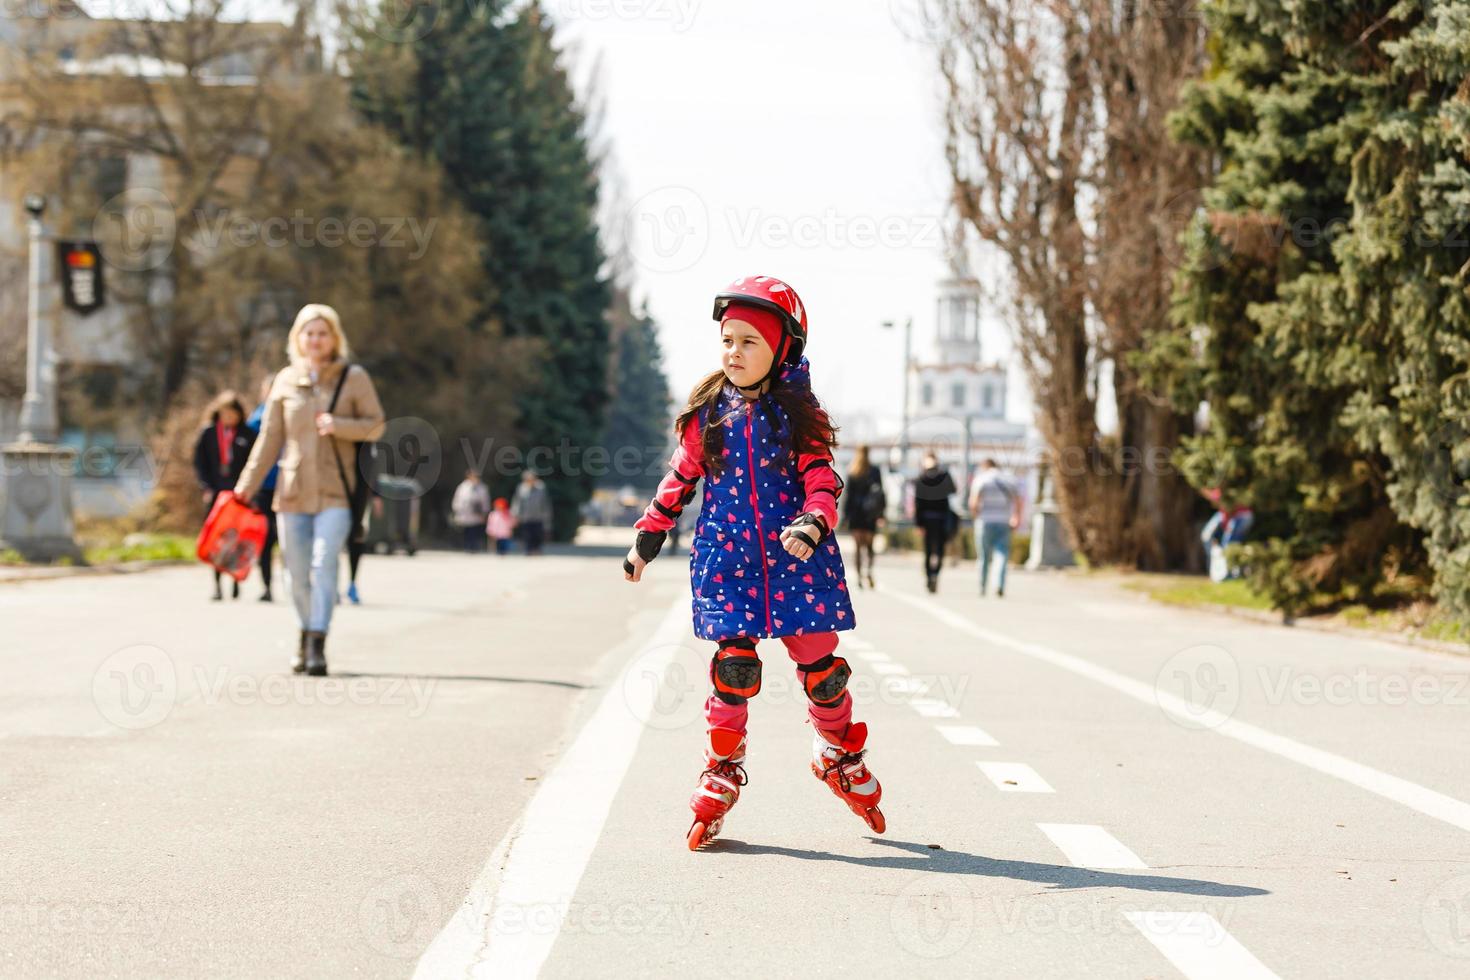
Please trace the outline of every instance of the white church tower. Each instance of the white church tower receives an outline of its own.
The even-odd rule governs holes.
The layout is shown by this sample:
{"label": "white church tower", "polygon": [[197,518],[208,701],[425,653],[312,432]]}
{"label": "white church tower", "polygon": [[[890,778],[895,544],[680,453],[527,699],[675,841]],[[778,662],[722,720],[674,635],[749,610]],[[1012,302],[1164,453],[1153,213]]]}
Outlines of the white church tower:
{"label": "white church tower", "polygon": [[[912,378],[909,411],[916,444],[929,435],[938,438],[952,437],[953,428],[968,424],[973,442],[1004,442],[1024,438],[1024,426],[1006,421],[1007,395],[1007,372],[1004,364],[983,362],[981,338],[981,288],[972,277],[954,276],[937,283],[934,360],[917,359],[911,366]],[[935,427],[947,430],[943,435]]]}

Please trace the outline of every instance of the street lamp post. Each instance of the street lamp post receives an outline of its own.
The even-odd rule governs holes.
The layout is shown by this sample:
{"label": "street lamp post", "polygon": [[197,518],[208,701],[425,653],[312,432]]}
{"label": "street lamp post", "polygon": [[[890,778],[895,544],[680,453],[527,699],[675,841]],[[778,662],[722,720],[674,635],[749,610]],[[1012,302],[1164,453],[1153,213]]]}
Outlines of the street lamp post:
{"label": "street lamp post", "polygon": [[20,415],[21,443],[36,444],[53,444],[59,435],[54,379],[49,368],[51,338],[43,308],[42,284],[45,280],[44,228],[41,220],[45,207],[45,198],[31,193],[24,201],[28,213],[29,249],[27,324],[27,387]]}
{"label": "street lamp post", "polygon": [[[913,319],[910,315],[906,320],[904,326],[904,345],[902,397],[903,401],[900,440],[900,455],[899,468],[901,472],[906,470],[908,453],[910,446],[910,389],[911,359],[911,339]],[[885,320],[882,325],[889,330],[895,326],[895,321]]]}
{"label": "street lamp post", "polygon": [[20,418],[20,442],[0,449],[0,550],[15,550],[27,561],[79,560],[82,553],[75,542],[71,479],[76,454],[53,444],[60,434],[56,387],[51,362],[51,341],[48,318],[52,306],[45,301],[45,235],[42,220],[46,199],[34,194],[26,196],[25,207],[29,214],[29,257],[27,355],[27,387]]}

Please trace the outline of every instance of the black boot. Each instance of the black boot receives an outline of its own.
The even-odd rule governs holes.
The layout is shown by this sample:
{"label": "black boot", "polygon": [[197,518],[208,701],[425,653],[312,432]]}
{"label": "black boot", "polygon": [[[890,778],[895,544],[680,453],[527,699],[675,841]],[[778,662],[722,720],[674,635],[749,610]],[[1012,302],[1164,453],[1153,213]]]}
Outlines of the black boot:
{"label": "black boot", "polygon": [[308,635],[308,631],[301,629],[298,648],[292,662],[292,672],[297,674],[304,673],[306,669],[306,654]]}
{"label": "black boot", "polygon": [[322,632],[310,631],[307,633],[306,650],[306,673],[310,676],[327,676],[327,665],[325,657],[325,646],[326,634]]}

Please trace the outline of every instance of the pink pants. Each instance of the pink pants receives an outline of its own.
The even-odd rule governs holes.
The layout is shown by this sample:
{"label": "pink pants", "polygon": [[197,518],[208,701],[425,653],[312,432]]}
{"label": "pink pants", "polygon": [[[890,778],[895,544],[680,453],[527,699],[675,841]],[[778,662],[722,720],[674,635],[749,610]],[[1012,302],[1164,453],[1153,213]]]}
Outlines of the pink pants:
{"label": "pink pants", "polygon": [[[811,664],[835,651],[838,644],[837,633],[829,632],[780,637],[792,661],[799,665]],[[722,727],[745,733],[747,726],[748,704],[730,705],[712,693],[706,701],[705,714],[709,728]],[[839,705],[827,709],[808,701],[808,713],[814,727],[841,732],[846,730],[852,716],[852,700],[850,694],[844,690]],[[801,672],[797,671],[798,685],[805,692]]]}

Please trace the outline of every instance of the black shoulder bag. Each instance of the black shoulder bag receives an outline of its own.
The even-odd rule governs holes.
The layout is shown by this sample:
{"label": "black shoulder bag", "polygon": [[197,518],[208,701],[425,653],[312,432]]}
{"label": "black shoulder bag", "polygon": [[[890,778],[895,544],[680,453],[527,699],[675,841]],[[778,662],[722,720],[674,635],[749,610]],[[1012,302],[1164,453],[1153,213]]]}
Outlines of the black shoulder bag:
{"label": "black shoulder bag", "polygon": [[[351,516],[351,528],[348,541],[361,544],[365,536],[364,518],[370,489],[369,481],[364,474],[361,464],[362,451],[366,443],[352,441],[353,455],[359,477],[355,483],[349,483],[341,458],[333,444],[332,451],[349,504]],[[327,414],[334,414],[345,381],[353,365],[348,363],[340,374]]]}

